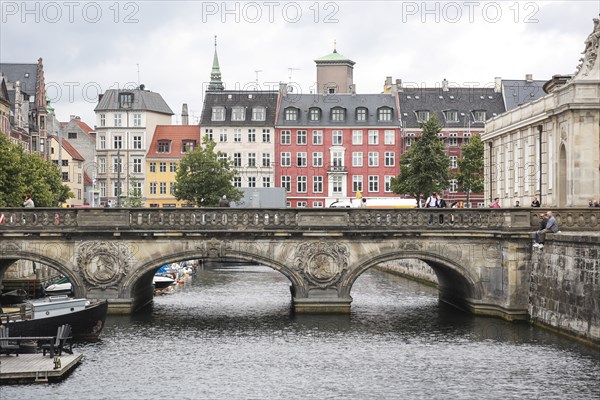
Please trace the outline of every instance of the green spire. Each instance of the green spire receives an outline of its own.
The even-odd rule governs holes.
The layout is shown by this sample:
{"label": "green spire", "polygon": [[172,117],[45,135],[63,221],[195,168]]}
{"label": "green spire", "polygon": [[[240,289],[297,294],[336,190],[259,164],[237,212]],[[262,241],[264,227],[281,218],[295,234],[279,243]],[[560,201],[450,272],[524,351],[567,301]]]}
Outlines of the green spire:
{"label": "green spire", "polygon": [[218,60],[217,51],[217,43],[216,39],[217,37],[215,34],[215,48],[214,53],[213,64],[211,74],[211,80],[207,90],[224,90],[223,84],[221,80],[221,74]]}

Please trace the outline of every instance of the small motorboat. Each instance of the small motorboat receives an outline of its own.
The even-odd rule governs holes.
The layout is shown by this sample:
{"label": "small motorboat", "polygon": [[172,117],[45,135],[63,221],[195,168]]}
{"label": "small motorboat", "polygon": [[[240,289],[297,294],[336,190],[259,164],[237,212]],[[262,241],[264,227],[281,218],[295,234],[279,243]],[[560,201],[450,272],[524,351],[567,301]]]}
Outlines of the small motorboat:
{"label": "small motorboat", "polygon": [[27,300],[28,293],[25,289],[20,288],[7,292],[3,293],[0,297],[0,304],[5,305],[14,304],[18,304],[23,302]]}
{"label": "small motorboat", "polygon": [[153,280],[153,284],[156,290],[157,289],[163,289],[170,286],[177,281],[174,279],[168,276],[160,275],[154,275]]}
{"label": "small motorboat", "polygon": [[56,282],[46,287],[45,290],[46,295],[50,296],[63,295],[67,295],[72,294],[72,285],[68,278],[64,277]]}

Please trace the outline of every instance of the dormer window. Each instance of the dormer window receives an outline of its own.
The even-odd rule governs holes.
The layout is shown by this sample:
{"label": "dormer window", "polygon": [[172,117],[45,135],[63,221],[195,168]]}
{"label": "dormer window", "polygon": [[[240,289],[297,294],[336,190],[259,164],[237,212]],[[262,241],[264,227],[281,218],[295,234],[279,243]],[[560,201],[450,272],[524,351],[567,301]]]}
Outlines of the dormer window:
{"label": "dormer window", "polygon": [[392,119],[392,109],[388,107],[382,107],[378,109],[378,120],[381,121],[391,121]]}
{"label": "dormer window", "polygon": [[194,151],[196,147],[197,142],[194,140],[184,140],[182,143],[182,153],[189,153]]}
{"label": "dormer window", "polygon": [[421,110],[416,112],[417,116],[417,119],[419,123],[423,123],[428,121],[430,116],[430,112],[426,110]]}
{"label": "dormer window", "polygon": [[473,111],[473,117],[475,122],[485,122],[486,118],[486,111],[484,110],[475,110],[477,111]]}
{"label": "dormer window", "polygon": [[119,93],[119,107],[122,108],[132,108],[133,102],[133,93],[127,93],[123,92],[125,93]]}
{"label": "dormer window", "polygon": [[212,112],[211,121],[224,121],[225,119],[225,107],[219,106],[218,107],[214,107],[212,108]]}
{"label": "dormer window", "polygon": [[334,121],[344,121],[345,119],[345,109],[340,107],[333,107],[331,111],[331,120]]}
{"label": "dormer window", "polygon": [[448,110],[444,112],[445,118],[447,122],[458,122],[458,111],[454,110]]}
{"label": "dormer window", "polygon": [[262,107],[253,107],[252,112],[252,120],[255,121],[265,121],[266,119],[266,108],[261,106]]}
{"label": "dormer window", "polygon": [[169,140],[159,140],[158,143],[158,147],[157,152],[160,153],[170,153],[170,147],[171,141]]}
{"label": "dormer window", "polygon": [[234,121],[244,121],[245,119],[245,108],[240,106],[234,106],[236,107],[232,107],[232,111],[231,120]]}
{"label": "dormer window", "polygon": [[367,108],[361,107],[360,107],[356,109],[356,120],[359,121],[367,121],[367,118],[368,112]]}
{"label": "dormer window", "polygon": [[309,109],[309,120],[312,121],[319,121],[321,118],[321,109],[317,107],[313,107]]}
{"label": "dormer window", "polygon": [[297,121],[298,119],[298,109],[291,107],[285,109],[285,120],[288,121]]}

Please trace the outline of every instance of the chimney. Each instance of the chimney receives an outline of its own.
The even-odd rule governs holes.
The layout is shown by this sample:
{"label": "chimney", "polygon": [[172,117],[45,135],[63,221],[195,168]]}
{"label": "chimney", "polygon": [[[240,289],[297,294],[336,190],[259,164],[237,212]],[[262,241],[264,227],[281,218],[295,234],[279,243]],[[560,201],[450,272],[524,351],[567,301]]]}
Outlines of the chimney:
{"label": "chimney", "polygon": [[182,120],[181,124],[184,125],[189,125],[189,119],[188,108],[187,103],[183,103],[182,110]]}
{"label": "chimney", "polygon": [[279,94],[282,96],[286,96],[287,94],[287,84],[282,82],[280,82],[279,85]]}
{"label": "chimney", "polygon": [[385,80],[385,84],[383,84],[387,87],[391,87],[392,83],[392,78],[391,76],[387,76]]}
{"label": "chimney", "polygon": [[99,103],[102,99],[104,94],[99,94],[98,97],[98,101]]}
{"label": "chimney", "polygon": [[356,93],[356,85],[354,84],[350,84],[349,86],[349,90],[352,95],[355,95]]}
{"label": "chimney", "polygon": [[528,82],[532,82],[533,80],[533,75],[531,74],[526,74],[525,79]]}
{"label": "chimney", "polygon": [[442,91],[447,92],[449,91],[448,83],[447,79],[444,78],[442,82]]}
{"label": "chimney", "polygon": [[502,89],[502,78],[500,77],[495,77],[494,86],[494,92],[497,93],[501,93]]}
{"label": "chimney", "polygon": [[82,119],[78,116],[74,115],[70,115],[69,121],[70,120],[75,120],[79,121]]}
{"label": "chimney", "polygon": [[396,90],[399,92],[403,92],[402,80],[400,79],[396,79]]}

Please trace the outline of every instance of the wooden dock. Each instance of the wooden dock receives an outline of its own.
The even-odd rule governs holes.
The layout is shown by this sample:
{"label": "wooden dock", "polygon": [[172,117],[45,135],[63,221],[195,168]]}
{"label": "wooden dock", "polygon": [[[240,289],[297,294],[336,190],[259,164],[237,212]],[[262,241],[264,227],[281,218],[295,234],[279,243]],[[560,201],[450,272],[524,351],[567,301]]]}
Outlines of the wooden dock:
{"label": "wooden dock", "polygon": [[40,353],[34,354],[20,354],[18,357],[14,355],[0,355],[0,384],[23,383],[39,382],[44,383],[51,381],[58,381],[64,379],[82,360],[84,354],[65,354],[56,357],[60,360],[60,367],[56,368],[56,364],[54,358],[48,356],[44,356]]}

